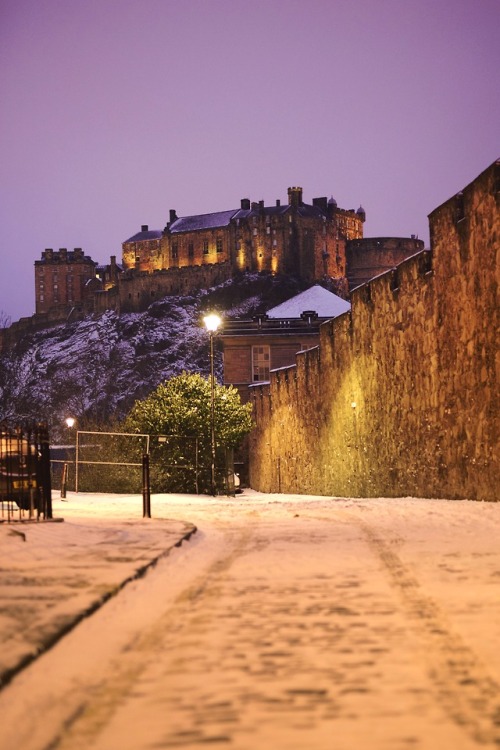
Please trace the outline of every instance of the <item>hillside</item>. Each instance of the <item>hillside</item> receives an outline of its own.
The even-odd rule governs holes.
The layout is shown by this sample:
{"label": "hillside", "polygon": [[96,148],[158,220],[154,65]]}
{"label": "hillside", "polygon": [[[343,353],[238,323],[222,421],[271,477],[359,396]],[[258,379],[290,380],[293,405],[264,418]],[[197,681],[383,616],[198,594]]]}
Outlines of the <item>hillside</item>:
{"label": "hillside", "polygon": [[[251,317],[292,296],[301,289],[291,277],[266,274],[246,274],[215,287],[187,297],[169,296],[155,302],[144,312],[119,315],[109,312],[24,336],[11,351],[5,352],[0,358],[0,420],[13,424],[28,421],[48,422],[53,440],[63,436],[64,420],[67,416],[76,417],[79,427],[104,426],[118,422],[126,415],[135,401],[147,395],[161,382],[185,370],[208,375],[209,369],[208,337],[202,323],[203,313],[216,309],[225,317]],[[219,381],[222,374],[222,359],[217,351],[216,370]]]}

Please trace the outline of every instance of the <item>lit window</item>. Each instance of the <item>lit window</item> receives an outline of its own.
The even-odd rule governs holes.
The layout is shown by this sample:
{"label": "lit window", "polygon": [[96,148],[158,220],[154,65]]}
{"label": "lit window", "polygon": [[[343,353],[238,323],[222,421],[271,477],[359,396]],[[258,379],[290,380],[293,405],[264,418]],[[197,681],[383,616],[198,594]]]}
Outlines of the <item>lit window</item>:
{"label": "lit window", "polygon": [[209,244],[208,240],[204,240],[203,243],[203,254],[208,254],[209,252]]}
{"label": "lit window", "polygon": [[252,346],[252,377],[254,382],[257,382],[269,379],[270,369],[270,346]]}

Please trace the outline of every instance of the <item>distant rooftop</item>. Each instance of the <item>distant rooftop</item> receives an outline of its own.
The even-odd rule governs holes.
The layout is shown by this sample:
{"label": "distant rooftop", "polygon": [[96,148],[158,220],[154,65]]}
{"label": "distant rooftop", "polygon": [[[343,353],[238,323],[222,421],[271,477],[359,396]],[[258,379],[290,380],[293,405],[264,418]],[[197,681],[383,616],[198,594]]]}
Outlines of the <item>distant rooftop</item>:
{"label": "distant rooftop", "polygon": [[314,286],[267,311],[268,317],[273,319],[280,318],[287,319],[300,318],[303,312],[307,311],[317,313],[318,317],[327,319],[336,317],[350,310],[351,304],[333,293],[318,285]]}
{"label": "distant rooftop", "polygon": [[163,232],[160,230],[149,230],[148,225],[143,225],[140,232],[139,232],[125,241],[126,243],[133,242],[138,242],[148,240],[158,239],[162,237]]}
{"label": "distant rooftop", "polygon": [[207,214],[181,217],[172,222],[169,228],[171,233],[185,232],[203,229],[210,229],[228,226],[233,216],[237,213],[237,209]]}

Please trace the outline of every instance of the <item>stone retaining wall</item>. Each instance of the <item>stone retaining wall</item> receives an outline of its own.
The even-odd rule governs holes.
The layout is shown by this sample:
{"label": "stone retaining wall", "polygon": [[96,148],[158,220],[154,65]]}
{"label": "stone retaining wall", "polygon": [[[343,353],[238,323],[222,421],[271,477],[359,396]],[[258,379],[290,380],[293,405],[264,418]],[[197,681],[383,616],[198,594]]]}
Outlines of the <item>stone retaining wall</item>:
{"label": "stone retaining wall", "polygon": [[499,312],[498,289],[500,280],[497,259],[499,241],[500,163],[495,164],[430,215],[432,253],[423,252],[353,292],[351,312],[321,326],[319,347],[298,356],[296,366],[271,373],[271,384],[252,387],[257,425],[250,438],[250,483],[253,488],[268,492],[290,492],[340,496],[415,496],[496,500],[500,499],[498,454],[500,357],[498,351]]}

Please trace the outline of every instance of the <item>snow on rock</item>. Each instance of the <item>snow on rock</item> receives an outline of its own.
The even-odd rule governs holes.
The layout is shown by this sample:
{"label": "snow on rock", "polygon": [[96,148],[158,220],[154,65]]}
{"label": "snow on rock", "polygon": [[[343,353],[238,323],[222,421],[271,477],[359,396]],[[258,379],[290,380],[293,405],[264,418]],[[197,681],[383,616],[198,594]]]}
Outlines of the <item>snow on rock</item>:
{"label": "snow on rock", "polygon": [[[137,399],[145,397],[161,382],[185,371],[209,375],[209,342],[201,320],[207,309],[216,309],[226,317],[251,316],[296,293],[298,283],[288,277],[274,277],[269,274],[246,274],[213,288],[185,296],[169,296],[155,302],[144,312],[118,315],[112,311],[26,335],[13,350],[0,357],[0,419],[28,419],[47,422],[56,440],[63,436],[58,434],[68,414],[92,424],[106,424],[124,417]],[[216,352],[216,375],[222,379],[222,364],[220,352]]]}

